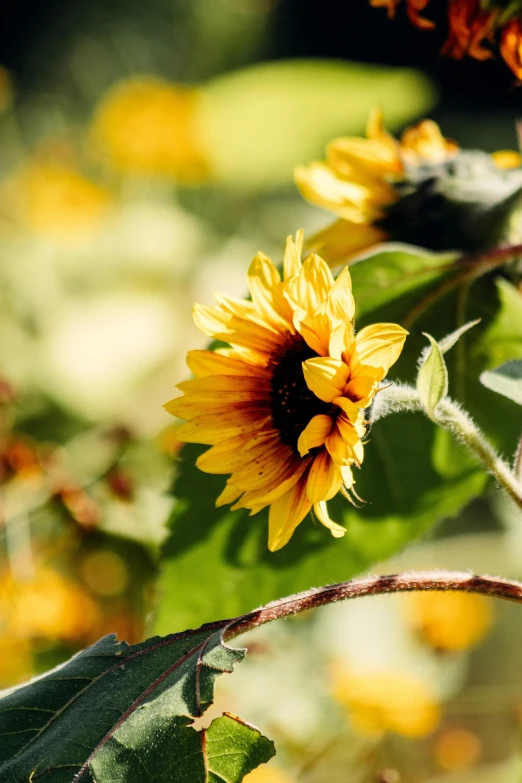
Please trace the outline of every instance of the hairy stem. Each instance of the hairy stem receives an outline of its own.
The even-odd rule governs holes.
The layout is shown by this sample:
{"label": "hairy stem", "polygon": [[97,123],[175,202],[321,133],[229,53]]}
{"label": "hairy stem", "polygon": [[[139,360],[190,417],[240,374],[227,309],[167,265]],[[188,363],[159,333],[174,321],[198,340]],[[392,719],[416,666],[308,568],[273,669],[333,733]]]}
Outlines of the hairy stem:
{"label": "hairy stem", "polygon": [[228,640],[267,623],[319,607],[345,600],[366,596],[417,591],[460,591],[480,594],[486,596],[499,598],[522,604],[522,583],[488,576],[478,576],[463,572],[437,571],[422,571],[380,576],[372,576],[355,579],[332,585],[313,589],[288,597],[280,599],[231,621],[227,627],[224,636]]}
{"label": "hairy stem", "polygon": [[499,483],[518,507],[522,510],[522,483],[508,465],[497,453],[468,415],[457,405],[447,398],[438,404],[435,414],[436,422],[451,431],[457,438],[467,445]]}

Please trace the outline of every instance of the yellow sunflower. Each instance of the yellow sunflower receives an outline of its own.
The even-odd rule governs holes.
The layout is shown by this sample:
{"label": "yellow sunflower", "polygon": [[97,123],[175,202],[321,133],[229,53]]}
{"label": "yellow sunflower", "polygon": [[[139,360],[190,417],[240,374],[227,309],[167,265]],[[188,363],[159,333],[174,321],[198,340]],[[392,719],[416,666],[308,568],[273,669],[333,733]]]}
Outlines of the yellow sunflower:
{"label": "yellow sunflower", "polygon": [[346,531],[329,517],[326,502],[342,490],[348,496],[354,482],[352,467],[361,465],[366,427],[365,412],[388,370],[400,355],[407,332],[397,324],[375,324],[354,332],[354,302],[349,271],[346,267],[335,281],[327,263],[314,253],[301,262],[302,235],[299,231],[295,241],[289,236],[284,256],[283,280],[272,260],[258,252],[247,273],[252,302],[219,295],[216,307],[194,305],[194,319],[199,329],[209,337],[230,343],[231,349],[190,351],[186,361],[195,378],[177,386],[184,394],[166,404],[167,411],[189,421],[176,431],[180,441],[206,444],[212,446],[195,463],[203,472],[230,475],[216,505],[234,503],[233,509],[245,508],[254,514],[269,505],[269,550],[276,551],[288,542],[297,526],[313,508],[317,519],[339,538]]}
{"label": "yellow sunflower", "polygon": [[[296,184],[305,199],[337,215],[338,220],[311,238],[307,246],[323,256],[331,265],[348,260],[377,244],[390,240],[409,242],[434,250],[480,250],[508,237],[497,235],[509,224],[502,209],[503,200],[512,209],[510,200],[522,185],[521,155],[509,150],[490,155],[477,151],[461,150],[455,142],[444,137],[435,121],[424,120],[404,131],[398,140],[385,130],[380,110],[375,110],[370,115],[366,138],[346,137],[336,139],[328,145],[325,160],[298,167],[295,172]],[[488,209],[493,219],[485,218]]]}

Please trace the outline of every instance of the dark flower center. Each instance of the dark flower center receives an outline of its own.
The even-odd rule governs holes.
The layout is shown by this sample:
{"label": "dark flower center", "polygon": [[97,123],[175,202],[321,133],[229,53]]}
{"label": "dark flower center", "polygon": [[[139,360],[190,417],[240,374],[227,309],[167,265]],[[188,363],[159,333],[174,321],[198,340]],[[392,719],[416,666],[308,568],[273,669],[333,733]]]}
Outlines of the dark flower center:
{"label": "dark flower center", "polygon": [[269,366],[272,372],[271,385],[271,406],[272,420],[282,442],[297,451],[297,444],[299,436],[313,417],[320,414],[325,414],[335,416],[338,411],[334,406],[319,399],[306,385],[302,368],[302,362],[318,356],[306,343],[300,335],[292,335],[270,359]]}

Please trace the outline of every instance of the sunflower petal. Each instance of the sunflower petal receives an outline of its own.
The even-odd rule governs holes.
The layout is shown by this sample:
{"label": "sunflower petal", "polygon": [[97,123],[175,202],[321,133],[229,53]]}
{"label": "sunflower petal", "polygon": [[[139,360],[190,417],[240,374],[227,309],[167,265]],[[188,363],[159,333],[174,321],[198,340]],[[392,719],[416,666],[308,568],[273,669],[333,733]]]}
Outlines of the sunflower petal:
{"label": "sunflower petal", "polygon": [[313,417],[308,424],[299,437],[297,444],[297,448],[300,455],[302,457],[309,453],[310,449],[318,447],[323,445],[328,434],[332,431],[334,424],[333,419],[329,416],[324,414],[320,414]]}
{"label": "sunflower petal", "polygon": [[[397,360],[402,350],[408,332],[399,325],[390,323],[380,323],[364,327],[356,336],[356,353],[358,365],[366,365],[382,371],[382,378],[386,375],[389,369]],[[357,374],[365,374],[363,368],[359,367]]]}
{"label": "sunflower petal", "polygon": [[341,472],[338,466],[334,463],[327,450],[323,449],[319,455],[314,460],[309,472],[306,489],[308,499],[313,504],[331,499],[338,493],[343,483]]}
{"label": "sunflower petal", "polygon": [[346,529],[333,521],[330,517],[327,510],[327,505],[325,501],[321,501],[314,504],[314,511],[318,519],[332,534],[336,538],[343,537],[346,533]]}
{"label": "sunflower petal", "polygon": [[343,361],[329,357],[319,357],[303,361],[303,371],[305,380],[308,387],[317,397],[325,402],[331,402],[337,397],[341,396],[346,385],[349,375],[349,369]]}
{"label": "sunflower petal", "polygon": [[297,484],[271,504],[269,514],[269,525],[268,548],[273,552],[283,547],[290,539],[295,529],[298,525],[310,511],[311,505],[306,494],[306,486],[307,478],[306,473]]}

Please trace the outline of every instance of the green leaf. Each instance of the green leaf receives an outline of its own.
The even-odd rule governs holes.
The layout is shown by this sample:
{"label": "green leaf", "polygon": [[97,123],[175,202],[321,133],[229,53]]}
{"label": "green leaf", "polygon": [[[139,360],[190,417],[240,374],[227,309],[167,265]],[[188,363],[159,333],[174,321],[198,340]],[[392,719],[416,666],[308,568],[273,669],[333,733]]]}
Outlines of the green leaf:
{"label": "green leaf", "polygon": [[480,377],[482,384],[488,388],[514,401],[519,405],[522,405],[522,360],[513,360],[505,363],[499,367],[493,370],[483,372]]}
{"label": "green leaf", "polygon": [[481,319],[476,319],[465,324],[438,341],[439,348],[443,354],[452,348],[456,344],[460,337],[479,323]]}
{"label": "green leaf", "polygon": [[435,410],[442,399],[447,396],[449,386],[447,369],[440,346],[437,342],[431,335],[424,333],[431,343],[431,349],[419,369],[416,384],[419,396],[428,416],[433,419],[435,418]]}
{"label": "green leaf", "polygon": [[274,755],[273,744],[252,727],[230,714],[216,720],[206,731],[198,732],[191,727],[192,718],[200,716],[212,702],[215,679],[220,673],[233,671],[234,664],[242,660],[245,651],[227,646],[223,639],[231,621],[219,621],[202,628],[147,641],[133,646],[115,640],[114,636],[106,637],[48,674],[24,686],[6,693],[0,699],[0,780],[12,783],[25,783],[30,780],[46,783],[108,783],[153,780],[163,783],[239,783],[247,773]]}
{"label": "green leaf", "polygon": [[206,146],[216,180],[235,184],[263,187],[292,182],[294,167],[324,156],[324,147],[334,136],[363,133],[371,109],[376,105],[382,106],[387,126],[394,130],[430,108],[435,100],[434,88],[425,76],[413,70],[327,60],[293,60],[258,64],[216,77],[203,86],[198,117],[198,128],[202,142]]}
{"label": "green leaf", "polygon": [[358,510],[341,496],[328,503],[332,518],[347,527],[345,538],[334,539],[328,531],[308,517],[300,524],[289,543],[279,551],[271,554],[267,547],[268,516],[266,509],[251,518],[246,511],[232,511],[227,507],[216,508],[214,504],[225,483],[225,477],[202,473],[193,464],[205,447],[188,444],[181,451],[178,474],[174,491],[177,501],[170,520],[171,534],[164,548],[160,574],[156,629],[179,628],[211,620],[219,611],[231,617],[288,593],[307,589],[314,584],[341,581],[361,572],[374,562],[391,556],[443,517],[452,517],[472,498],[481,492],[487,480],[486,474],[475,465],[447,481],[431,465],[434,431],[430,421],[419,414],[400,414],[387,417],[373,427],[366,448],[364,466],[356,475],[358,494],[368,502]]}

